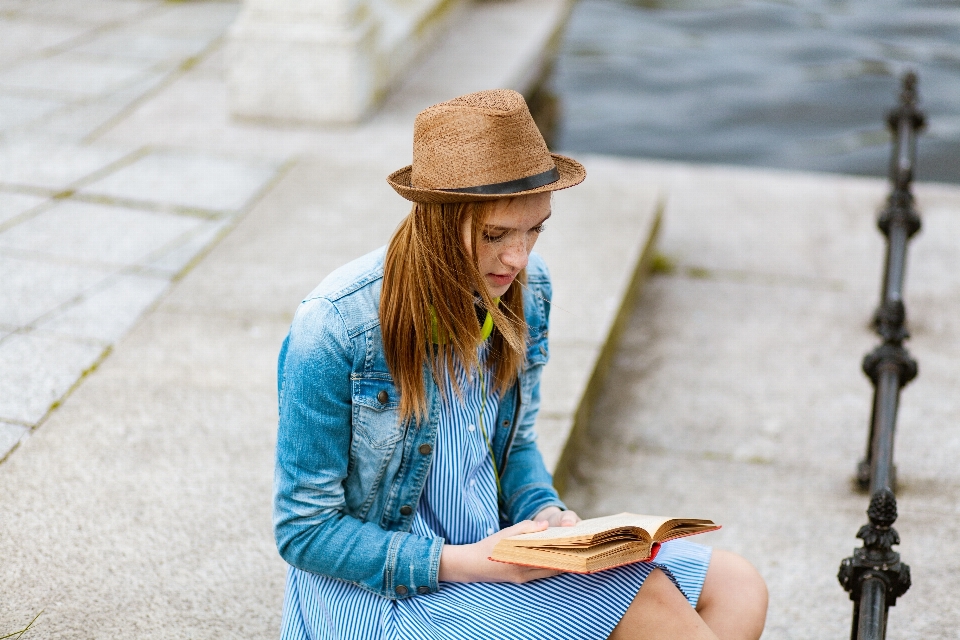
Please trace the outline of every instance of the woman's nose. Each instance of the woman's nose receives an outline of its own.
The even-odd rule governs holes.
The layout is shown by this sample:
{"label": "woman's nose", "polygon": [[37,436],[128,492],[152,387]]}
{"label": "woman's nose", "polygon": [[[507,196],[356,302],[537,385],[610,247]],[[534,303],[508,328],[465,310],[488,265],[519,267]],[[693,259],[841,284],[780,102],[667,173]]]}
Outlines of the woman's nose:
{"label": "woman's nose", "polygon": [[518,271],[526,267],[528,261],[530,250],[525,238],[521,236],[515,239],[506,246],[499,256],[501,263],[510,268]]}

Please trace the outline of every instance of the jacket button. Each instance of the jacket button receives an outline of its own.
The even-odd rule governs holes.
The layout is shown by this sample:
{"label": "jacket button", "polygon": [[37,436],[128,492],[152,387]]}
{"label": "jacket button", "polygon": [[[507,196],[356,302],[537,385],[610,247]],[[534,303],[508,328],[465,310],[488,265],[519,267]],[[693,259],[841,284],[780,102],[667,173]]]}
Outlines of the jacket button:
{"label": "jacket button", "polygon": [[381,390],[377,395],[377,400],[382,404],[386,404],[389,398],[389,396],[386,390]]}
{"label": "jacket button", "polygon": [[509,420],[505,420],[502,422],[502,426],[504,427],[508,427],[510,423]]}
{"label": "jacket button", "polygon": [[418,449],[421,454],[425,455],[429,455],[432,451],[432,447],[429,443],[425,443],[420,445]]}
{"label": "jacket button", "polygon": [[406,586],[402,585],[398,585],[395,589],[396,594],[399,596],[405,596],[408,592],[408,590]]}
{"label": "jacket button", "polygon": [[421,586],[417,588],[417,593],[423,595],[430,593],[430,588],[427,586]]}
{"label": "jacket button", "polygon": [[404,516],[408,516],[412,514],[413,512],[413,508],[409,505],[403,505],[400,509],[400,513]]}

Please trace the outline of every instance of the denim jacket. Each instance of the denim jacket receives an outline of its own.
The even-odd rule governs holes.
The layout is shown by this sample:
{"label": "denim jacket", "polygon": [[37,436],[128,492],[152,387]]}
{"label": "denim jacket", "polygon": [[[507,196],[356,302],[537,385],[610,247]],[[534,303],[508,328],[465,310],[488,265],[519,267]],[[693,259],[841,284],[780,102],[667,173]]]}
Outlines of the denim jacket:
{"label": "denim jacket", "polygon": [[[443,540],[409,533],[435,448],[440,409],[439,393],[431,375],[425,370],[428,420],[399,422],[399,396],[386,364],[379,321],[379,304],[385,252],[384,247],[335,270],[301,303],[280,352],[278,366],[279,419],[273,525],[280,555],[293,567],[346,581],[391,599],[438,591],[438,572]],[[539,406],[540,373],[548,358],[547,332],[551,290],[548,272],[540,256],[530,254],[523,305],[529,330],[527,362],[515,385],[501,399],[492,449],[501,478],[501,518],[506,526],[530,518],[547,506],[563,507],[535,443],[534,422]]]}

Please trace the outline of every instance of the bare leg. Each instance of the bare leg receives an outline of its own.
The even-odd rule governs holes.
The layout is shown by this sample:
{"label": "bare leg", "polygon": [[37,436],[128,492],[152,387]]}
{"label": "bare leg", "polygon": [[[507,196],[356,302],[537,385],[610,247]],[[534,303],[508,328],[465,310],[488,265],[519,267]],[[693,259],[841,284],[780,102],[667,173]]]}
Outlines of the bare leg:
{"label": "bare leg", "polygon": [[640,590],[621,620],[610,635],[608,640],[718,640],[716,636],[669,578],[659,569],[654,569],[644,582]]}
{"label": "bare leg", "polygon": [[714,550],[697,607],[697,611],[702,619],[720,640],[757,640],[762,634],[766,615],[768,595],[764,580],[750,563],[743,558],[728,551]]}

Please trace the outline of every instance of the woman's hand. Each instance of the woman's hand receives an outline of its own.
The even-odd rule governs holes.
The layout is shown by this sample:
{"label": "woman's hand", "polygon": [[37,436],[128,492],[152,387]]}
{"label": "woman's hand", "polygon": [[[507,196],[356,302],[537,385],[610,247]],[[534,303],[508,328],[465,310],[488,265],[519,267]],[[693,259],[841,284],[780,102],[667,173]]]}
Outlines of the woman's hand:
{"label": "woman's hand", "polygon": [[579,523],[581,519],[574,511],[568,510],[564,511],[555,506],[543,508],[533,519],[536,522],[547,522],[549,526],[553,527],[568,526],[573,526]]}
{"label": "woman's hand", "polygon": [[438,577],[440,581],[459,582],[509,582],[518,584],[559,574],[559,571],[535,568],[489,560],[495,546],[500,539],[524,533],[530,533],[546,529],[548,525],[546,521],[536,522],[529,519],[500,531],[473,544],[461,545],[443,545]]}

